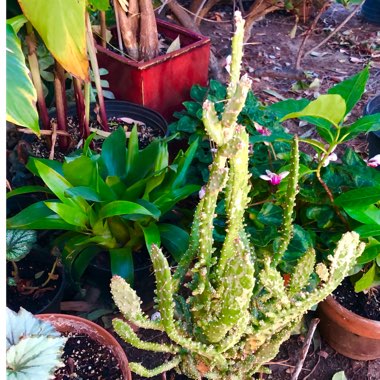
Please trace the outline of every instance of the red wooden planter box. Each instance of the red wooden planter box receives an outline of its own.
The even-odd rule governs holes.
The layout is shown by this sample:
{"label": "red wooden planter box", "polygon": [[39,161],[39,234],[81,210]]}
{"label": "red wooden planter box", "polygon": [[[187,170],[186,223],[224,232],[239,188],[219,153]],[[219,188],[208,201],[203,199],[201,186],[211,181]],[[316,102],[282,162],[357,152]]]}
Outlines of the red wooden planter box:
{"label": "red wooden planter box", "polygon": [[108,80],[112,92],[117,100],[124,100],[143,105],[160,113],[169,121],[173,120],[172,113],[183,108],[182,102],[190,99],[190,89],[195,84],[206,86],[208,78],[208,70],[210,51],[210,38],[192,32],[182,27],[157,19],[158,32],[172,40],[180,36],[181,48],[168,54],[163,55],[146,62],[138,62],[128,59],[101,46],[96,44],[99,67],[107,69],[109,73],[101,78]]}

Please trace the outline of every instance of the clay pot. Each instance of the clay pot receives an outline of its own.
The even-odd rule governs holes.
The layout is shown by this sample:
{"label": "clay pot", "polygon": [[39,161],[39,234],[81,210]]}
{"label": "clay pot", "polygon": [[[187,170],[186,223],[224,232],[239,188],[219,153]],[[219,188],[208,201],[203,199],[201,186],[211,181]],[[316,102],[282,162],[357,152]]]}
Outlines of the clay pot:
{"label": "clay pot", "polygon": [[122,373],[125,380],[132,380],[132,378],[127,357],[122,347],[112,335],[106,330],[104,328],[93,322],[83,318],[66,314],[40,314],[35,316],[40,319],[49,322],[60,332],[73,332],[85,334],[96,341],[110,348],[118,362]]}
{"label": "clay pot", "polygon": [[332,348],[341,354],[352,359],[361,360],[372,360],[380,358],[380,322],[362,317],[350,311],[341,305],[330,295],[325,301],[321,302],[318,306],[317,312],[320,320],[318,327],[322,336]]}

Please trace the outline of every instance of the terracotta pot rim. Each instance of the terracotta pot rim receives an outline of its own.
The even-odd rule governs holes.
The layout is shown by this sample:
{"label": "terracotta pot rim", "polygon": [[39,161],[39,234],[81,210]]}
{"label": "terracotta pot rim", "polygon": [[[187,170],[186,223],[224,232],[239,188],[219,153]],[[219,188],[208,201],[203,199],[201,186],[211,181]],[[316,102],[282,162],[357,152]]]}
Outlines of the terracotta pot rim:
{"label": "terracotta pot rim", "polygon": [[345,328],[352,333],[374,339],[380,339],[380,321],[372,320],[361,316],[349,310],[343,306],[330,294],[324,301],[319,304],[319,306],[323,311],[326,314],[333,320],[340,325],[344,324]]}
{"label": "terracotta pot rim", "polygon": [[[109,347],[113,347],[114,348],[113,352],[119,362],[122,373],[126,380],[132,380],[132,376],[129,367],[128,359],[125,352],[113,335],[101,326],[93,322],[82,317],[77,316],[69,314],[53,313],[45,313],[43,314],[37,314],[36,317],[51,323],[54,324],[54,320],[64,320],[76,322],[79,324],[86,325],[91,329],[102,335],[106,338],[109,343]],[[124,363],[121,362],[122,359]]]}
{"label": "terracotta pot rim", "polygon": [[157,19],[157,26],[163,26],[168,29],[175,30],[182,34],[186,34],[195,41],[179,49],[172,52],[161,55],[145,62],[141,61],[137,61],[130,59],[108,49],[101,46],[95,40],[96,49],[105,54],[110,56],[115,59],[121,62],[125,63],[138,69],[139,70],[144,70],[150,67],[183,54],[196,48],[211,43],[210,38],[196,33],[188,29],[182,27],[178,25],[167,22]]}

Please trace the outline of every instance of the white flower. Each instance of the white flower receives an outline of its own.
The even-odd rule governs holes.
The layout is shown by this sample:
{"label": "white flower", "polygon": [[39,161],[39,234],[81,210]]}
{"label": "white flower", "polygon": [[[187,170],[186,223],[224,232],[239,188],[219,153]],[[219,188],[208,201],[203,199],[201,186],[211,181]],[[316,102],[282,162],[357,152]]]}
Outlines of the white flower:
{"label": "white flower", "polygon": [[377,155],[371,158],[367,161],[367,166],[373,167],[375,168],[380,165],[380,154]]}
{"label": "white flower", "polygon": [[281,181],[283,179],[289,174],[289,171],[285,171],[281,173],[277,174],[272,172],[268,170],[266,170],[266,175],[260,175],[260,178],[264,180],[268,181],[272,184],[270,185],[278,185]]}
{"label": "white flower", "polygon": [[230,55],[226,57],[225,61],[226,63],[225,68],[229,74],[230,72],[230,68],[232,57],[231,55]]}
{"label": "white flower", "polygon": [[323,165],[324,167],[328,166],[330,162],[338,161],[337,160],[338,158],[336,154],[335,153],[331,153],[327,158],[324,163]]}

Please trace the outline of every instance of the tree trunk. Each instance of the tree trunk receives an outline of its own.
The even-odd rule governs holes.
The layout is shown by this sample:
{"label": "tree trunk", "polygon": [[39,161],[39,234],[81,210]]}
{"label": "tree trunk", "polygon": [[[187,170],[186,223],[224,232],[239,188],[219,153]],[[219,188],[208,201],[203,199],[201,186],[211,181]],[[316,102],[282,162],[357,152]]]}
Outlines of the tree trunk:
{"label": "tree trunk", "polygon": [[140,59],[145,61],[154,58],[159,54],[158,43],[158,38],[157,25],[154,11],[152,3],[152,0],[139,0],[140,10],[140,39],[139,43]]}
{"label": "tree trunk", "polygon": [[139,21],[139,7],[138,0],[130,0],[129,3],[128,16],[121,7],[117,0],[114,0],[114,8],[118,18],[123,41],[128,55],[131,59],[139,60],[139,53],[137,37]]}
{"label": "tree trunk", "polygon": [[283,1],[263,0],[257,0],[250,8],[245,16],[246,21],[245,25],[244,42],[248,41],[251,35],[251,30],[254,23],[263,17],[267,14],[277,10],[283,9]]}

